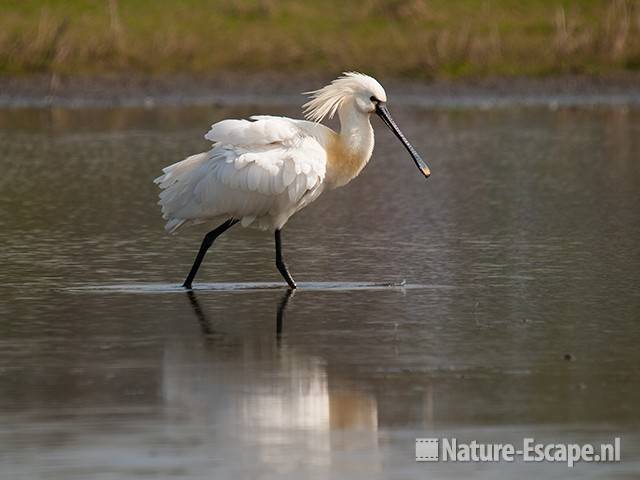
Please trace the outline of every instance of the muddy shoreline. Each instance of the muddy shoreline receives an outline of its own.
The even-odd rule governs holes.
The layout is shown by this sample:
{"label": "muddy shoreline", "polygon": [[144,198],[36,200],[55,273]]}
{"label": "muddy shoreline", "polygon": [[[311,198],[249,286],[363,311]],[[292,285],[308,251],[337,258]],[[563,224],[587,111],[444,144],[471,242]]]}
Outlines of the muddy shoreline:
{"label": "muddy shoreline", "polygon": [[[81,108],[141,107],[207,105],[249,105],[258,104],[299,105],[304,100],[300,92],[320,87],[332,79],[332,75],[305,75],[293,76],[274,73],[246,75],[228,73],[209,76],[128,76],[66,77],[47,75],[16,77],[0,77],[0,108],[44,108],[48,107]],[[611,105],[640,106],[640,73],[604,77],[582,76],[562,76],[538,78],[523,77],[509,78],[504,77],[469,80],[428,82],[385,78],[381,80],[396,104],[413,105],[420,107],[463,107],[538,106],[561,107]]]}

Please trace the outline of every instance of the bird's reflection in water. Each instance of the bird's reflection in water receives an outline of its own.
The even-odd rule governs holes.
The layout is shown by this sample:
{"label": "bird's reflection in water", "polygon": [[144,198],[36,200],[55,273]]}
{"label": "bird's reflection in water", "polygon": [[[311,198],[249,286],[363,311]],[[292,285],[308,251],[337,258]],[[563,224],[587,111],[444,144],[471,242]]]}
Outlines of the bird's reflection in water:
{"label": "bird's reflection in water", "polygon": [[200,326],[202,332],[204,336],[209,336],[213,334],[213,329],[209,320],[206,316],[195,294],[192,290],[188,290],[186,293],[189,300],[191,306]]}
{"label": "bird's reflection in water", "polygon": [[276,320],[276,337],[278,345],[280,345],[281,338],[284,318],[284,314],[290,299],[294,297],[295,290],[291,289],[288,289],[282,297],[278,305]]}
{"label": "bird's reflection in water", "polygon": [[[276,314],[276,343],[248,330],[238,334],[215,329],[198,299],[196,292],[188,291],[187,296],[202,333],[209,342],[202,349],[190,343],[177,343],[165,356],[164,381],[164,397],[170,409],[188,417],[198,429],[206,426],[216,431],[210,438],[227,438],[225,450],[240,452],[250,444],[258,464],[275,466],[309,464],[328,469],[335,468],[341,461],[352,462],[344,453],[366,450],[376,458],[378,447],[378,411],[376,398],[366,389],[355,388],[351,378],[327,371],[328,358],[298,352],[290,337],[283,337],[286,309],[294,295],[294,290],[286,290],[278,300]],[[370,473],[380,470],[381,464],[376,460],[356,467]],[[218,451],[221,445],[210,445]]]}
{"label": "bird's reflection in water", "polygon": [[[200,326],[202,332],[206,337],[210,337],[215,333],[210,322],[205,313],[193,290],[187,290],[186,294],[189,300],[191,306]],[[279,346],[283,329],[284,317],[287,306],[290,300],[295,295],[295,290],[289,288],[282,296],[278,305],[276,317],[276,339]]]}

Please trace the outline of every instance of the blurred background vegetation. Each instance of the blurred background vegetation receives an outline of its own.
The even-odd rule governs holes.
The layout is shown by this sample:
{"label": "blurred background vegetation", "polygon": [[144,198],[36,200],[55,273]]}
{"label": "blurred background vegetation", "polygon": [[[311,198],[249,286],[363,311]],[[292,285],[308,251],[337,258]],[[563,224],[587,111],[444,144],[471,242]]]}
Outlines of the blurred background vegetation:
{"label": "blurred background vegetation", "polygon": [[640,70],[640,1],[630,0],[368,0],[349,2],[334,0],[312,1],[274,0],[0,0],[0,75],[42,73],[96,75],[115,73],[168,74],[178,73],[199,74],[224,71],[257,72],[315,72],[354,69],[400,77],[431,78],[566,74],[607,74]]}

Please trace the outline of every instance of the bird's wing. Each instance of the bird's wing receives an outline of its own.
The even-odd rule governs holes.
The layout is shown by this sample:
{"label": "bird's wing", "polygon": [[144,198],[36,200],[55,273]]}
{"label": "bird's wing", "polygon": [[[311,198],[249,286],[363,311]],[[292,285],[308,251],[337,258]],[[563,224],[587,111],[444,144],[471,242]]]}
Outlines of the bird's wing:
{"label": "bird's wing", "polygon": [[277,143],[285,145],[295,144],[304,133],[299,127],[294,120],[285,117],[267,116],[251,116],[251,120],[237,119],[227,119],[214,124],[204,138],[216,143],[245,147],[261,145],[268,145]]}
{"label": "bird's wing", "polygon": [[211,153],[217,160],[210,165],[216,178],[229,187],[250,192],[258,192],[265,195],[278,195],[287,190],[291,201],[297,201],[306,191],[311,189],[323,180],[326,172],[326,152],[316,139],[297,126],[296,121],[282,117],[262,116],[253,116],[252,121],[244,120],[224,120],[213,125],[204,137],[216,143]]}
{"label": "bird's wing", "polygon": [[326,170],[326,153],[319,140],[297,125],[296,121],[282,117],[259,116],[249,120],[224,120],[213,125],[204,137],[216,143],[209,152],[194,156],[166,168],[163,176],[156,180],[164,190],[161,194],[161,201],[165,218],[192,220],[225,215],[240,219],[246,224],[251,223],[255,218],[267,216],[273,218],[276,225],[281,223],[319,194]]}

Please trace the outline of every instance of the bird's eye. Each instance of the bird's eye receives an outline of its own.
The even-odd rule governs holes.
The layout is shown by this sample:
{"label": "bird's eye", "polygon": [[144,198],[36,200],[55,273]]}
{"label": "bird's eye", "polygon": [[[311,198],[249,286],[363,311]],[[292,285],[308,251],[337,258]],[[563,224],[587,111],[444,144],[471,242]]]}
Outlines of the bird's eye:
{"label": "bird's eye", "polygon": [[372,102],[377,103],[380,101],[374,96],[371,96],[370,99]]}

